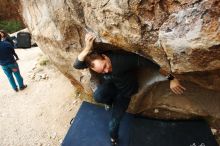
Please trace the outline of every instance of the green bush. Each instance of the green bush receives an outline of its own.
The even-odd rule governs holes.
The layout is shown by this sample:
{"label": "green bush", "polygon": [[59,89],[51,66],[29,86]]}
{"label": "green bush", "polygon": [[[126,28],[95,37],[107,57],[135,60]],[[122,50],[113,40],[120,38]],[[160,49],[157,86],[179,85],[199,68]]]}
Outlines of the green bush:
{"label": "green bush", "polygon": [[49,64],[50,62],[48,57],[44,55],[45,56],[41,56],[38,60],[39,65],[41,66],[45,66]]}
{"label": "green bush", "polygon": [[6,20],[0,20],[0,31],[2,29],[9,33],[12,33],[18,31],[22,29],[22,25],[19,21],[13,20],[4,21]]}

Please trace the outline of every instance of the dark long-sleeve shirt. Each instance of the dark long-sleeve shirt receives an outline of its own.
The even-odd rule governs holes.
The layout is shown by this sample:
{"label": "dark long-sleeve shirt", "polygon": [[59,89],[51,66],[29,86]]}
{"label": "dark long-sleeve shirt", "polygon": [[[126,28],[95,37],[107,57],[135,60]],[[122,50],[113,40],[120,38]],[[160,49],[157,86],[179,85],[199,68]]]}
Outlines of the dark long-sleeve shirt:
{"label": "dark long-sleeve shirt", "polygon": [[[136,69],[142,67],[148,67],[156,69],[160,70],[159,69],[160,67],[149,60],[142,57],[133,53],[129,53],[109,52],[105,52],[107,53],[102,53],[104,54],[110,58],[112,66],[112,71],[111,73],[103,74],[103,78],[107,81],[109,81],[113,83],[120,92],[119,94],[121,94],[120,96],[130,97],[134,92],[136,92],[138,87],[137,82],[136,73]],[[74,63],[74,68],[78,69],[82,69],[87,68],[87,64],[83,61],[79,61],[77,58]]]}
{"label": "dark long-sleeve shirt", "polygon": [[5,41],[9,42],[14,48],[14,44],[12,38],[9,36],[8,35],[5,39]]}
{"label": "dark long-sleeve shirt", "polygon": [[5,41],[0,41],[0,65],[4,66],[10,64],[11,64],[16,62],[14,57],[15,55],[17,59],[17,54],[15,53],[14,48],[9,42]]}

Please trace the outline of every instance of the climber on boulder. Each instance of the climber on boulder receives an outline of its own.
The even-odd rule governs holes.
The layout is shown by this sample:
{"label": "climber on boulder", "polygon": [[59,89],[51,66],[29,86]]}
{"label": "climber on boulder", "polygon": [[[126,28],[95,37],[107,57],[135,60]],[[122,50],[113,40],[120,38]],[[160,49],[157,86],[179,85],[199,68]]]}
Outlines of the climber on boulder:
{"label": "climber on boulder", "polygon": [[[103,78],[101,80],[101,84],[97,88],[93,96],[96,102],[105,104],[112,108],[112,117],[109,123],[109,129],[111,140],[112,145],[118,145],[118,134],[120,122],[128,107],[132,95],[138,91],[138,84],[135,72],[137,68],[144,67],[155,69],[159,72],[160,66],[145,58],[140,56],[133,53],[123,52],[119,52],[107,51],[100,54],[93,50],[93,43],[96,37],[93,34],[89,33],[85,37],[85,47],[81,53],[78,56],[74,63],[74,68],[79,69],[83,69],[88,68],[97,73],[101,74]],[[166,76],[169,81],[170,79],[170,87],[172,91],[176,94],[182,94],[185,89],[180,83],[173,75],[169,73],[170,74],[164,75],[164,79]]]}

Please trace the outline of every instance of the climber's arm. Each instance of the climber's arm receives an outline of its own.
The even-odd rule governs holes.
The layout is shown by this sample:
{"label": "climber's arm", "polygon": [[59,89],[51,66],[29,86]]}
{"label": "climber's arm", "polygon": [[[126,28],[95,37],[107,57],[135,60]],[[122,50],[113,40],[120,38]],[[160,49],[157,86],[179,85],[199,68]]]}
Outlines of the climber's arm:
{"label": "climber's arm", "polygon": [[176,94],[181,94],[187,89],[183,86],[181,84],[177,78],[173,75],[170,73],[166,71],[161,68],[160,68],[159,72],[164,76],[166,76],[166,77],[170,82],[170,89]]}
{"label": "climber's arm", "polygon": [[177,78],[169,72],[167,72],[164,70],[158,65],[147,59],[140,56],[138,56],[138,66],[142,66],[149,67],[153,69],[153,68],[159,71],[159,73],[167,78],[170,82],[170,88],[172,91],[173,92],[176,94],[182,94],[184,91],[185,89],[186,91],[185,87],[183,87]]}
{"label": "climber's arm", "polygon": [[89,54],[93,47],[93,43],[95,39],[95,36],[90,33],[87,33],[85,37],[85,41],[86,45],[82,52],[80,53],[74,63],[73,67],[77,69],[82,69],[87,68],[87,66],[84,60],[85,60],[85,57]]}

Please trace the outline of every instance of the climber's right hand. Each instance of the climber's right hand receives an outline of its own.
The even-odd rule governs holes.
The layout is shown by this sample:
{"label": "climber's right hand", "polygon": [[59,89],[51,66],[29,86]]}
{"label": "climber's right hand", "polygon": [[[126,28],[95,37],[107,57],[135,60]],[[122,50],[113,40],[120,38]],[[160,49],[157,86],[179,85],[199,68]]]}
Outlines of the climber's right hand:
{"label": "climber's right hand", "polygon": [[90,33],[87,33],[85,36],[85,41],[86,47],[85,45],[85,50],[90,51],[92,49],[93,45],[93,43],[95,39],[96,38],[94,34]]}

